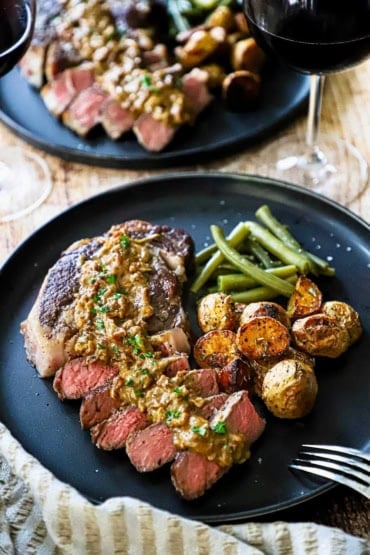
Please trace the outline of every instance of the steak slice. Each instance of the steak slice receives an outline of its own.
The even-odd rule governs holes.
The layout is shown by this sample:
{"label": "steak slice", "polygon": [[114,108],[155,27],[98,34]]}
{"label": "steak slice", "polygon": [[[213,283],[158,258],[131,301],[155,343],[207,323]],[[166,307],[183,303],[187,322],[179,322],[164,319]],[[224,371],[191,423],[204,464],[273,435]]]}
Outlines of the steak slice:
{"label": "steak slice", "polygon": [[114,140],[119,139],[123,134],[132,129],[134,122],[134,118],[131,113],[131,112],[123,108],[118,101],[112,98],[108,98],[103,106],[101,116],[101,123],[104,129],[110,138]]}
{"label": "steak slice", "polygon": [[186,500],[192,500],[201,496],[219,479],[223,476],[227,469],[220,467],[217,462],[208,460],[204,455],[189,451],[178,453],[175,460],[171,466],[171,480],[177,492]]}
{"label": "steak slice", "polygon": [[84,137],[95,127],[101,123],[103,107],[107,99],[106,94],[98,85],[95,84],[81,91],[72,101],[66,110],[64,111],[62,116],[63,122],[66,126],[80,136]]}
{"label": "steak slice", "polygon": [[120,399],[111,395],[112,380],[90,391],[83,397],[79,412],[80,418],[80,423],[83,430],[88,429],[111,416],[119,407],[120,409],[122,403]]}
{"label": "steak slice", "polygon": [[124,447],[127,439],[131,434],[148,426],[148,422],[144,414],[136,406],[126,406],[112,414],[109,418],[93,426],[90,431],[93,443],[100,449],[109,450],[119,449]]}
{"label": "steak slice", "polygon": [[140,431],[131,434],[127,440],[126,445],[126,451],[130,461],[139,472],[148,472],[153,471],[173,460],[176,454],[176,449],[173,440],[173,433],[167,425],[163,423],[155,423]]}
{"label": "steak slice", "polygon": [[48,110],[56,116],[60,116],[68,107],[73,101],[76,96],[93,84],[95,80],[95,76],[92,64],[87,63],[76,67],[67,69],[58,74],[55,79],[44,85],[41,91],[41,95]]}
{"label": "steak slice", "polygon": [[156,119],[150,113],[142,113],[134,123],[133,130],[139,143],[147,150],[153,152],[158,152],[163,150],[172,140],[177,130],[177,127],[171,127],[164,122]]}
{"label": "steak slice", "polygon": [[209,420],[215,413],[219,409],[223,406],[228,398],[228,395],[225,393],[221,393],[212,396],[208,398],[206,402],[199,410],[200,415]]}
{"label": "steak slice", "polygon": [[221,422],[225,423],[229,432],[236,433],[242,433],[245,437],[246,441],[251,444],[258,439],[264,430],[266,422],[256,411],[254,406],[250,400],[249,395],[247,391],[240,391],[231,394],[222,408],[214,414],[211,420],[211,428],[215,427],[217,423]]}
{"label": "steak slice", "polygon": [[184,383],[187,388],[195,395],[202,397],[207,397],[215,395],[219,393],[219,390],[217,382],[217,374],[215,369],[211,368],[205,369],[193,370],[189,371],[184,374]]}
{"label": "steak slice", "polygon": [[60,399],[64,399],[75,400],[83,397],[96,388],[111,381],[119,372],[119,368],[112,366],[108,366],[99,361],[88,363],[83,358],[76,358],[66,363],[63,367],[59,369],[55,375],[53,383],[53,387]]}
{"label": "steak slice", "polygon": [[[26,353],[29,361],[35,366],[42,377],[52,376],[71,356],[67,349],[67,345],[77,332],[73,317],[73,303],[79,295],[81,266],[84,261],[99,257],[99,250],[104,246],[110,231],[105,235],[79,241],[70,246],[47,273],[36,300],[27,318],[21,325],[21,331],[24,336]],[[153,272],[148,273],[148,285],[150,293],[150,301],[156,310],[163,310],[163,314],[157,314],[147,320],[148,334],[156,333],[168,328],[181,327],[187,331],[189,324],[181,303],[182,284],[185,279],[185,272],[194,252],[194,246],[190,237],[185,231],[167,226],[154,225],[140,220],[132,220],[111,228],[136,238],[152,237],[151,245]],[[152,282],[152,275],[156,272],[163,275],[163,280],[157,274]],[[176,263],[175,271],[168,265]],[[173,287],[167,286],[170,279]],[[159,258],[159,264],[154,263]]]}

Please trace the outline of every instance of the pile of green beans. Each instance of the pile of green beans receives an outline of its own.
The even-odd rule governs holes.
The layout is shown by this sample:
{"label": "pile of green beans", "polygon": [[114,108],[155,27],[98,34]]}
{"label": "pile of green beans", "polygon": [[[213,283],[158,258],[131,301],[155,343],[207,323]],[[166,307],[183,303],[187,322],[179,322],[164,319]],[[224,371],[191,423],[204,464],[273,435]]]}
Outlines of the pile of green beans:
{"label": "pile of green beans", "polygon": [[287,226],[278,221],[267,205],[263,205],[254,213],[260,222],[248,221],[238,223],[226,238],[223,229],[215,224],[210,227],[214,243],[197,253],[195,257],[197,274],[190,289],[193,293],[218,291],[230,294],[236,301],[245,303],[272,299],[281,295],[288,297],[293,293],[298,276],[307,274],[331,276],[335,275],[335,269],[324,260],[303,249]]}

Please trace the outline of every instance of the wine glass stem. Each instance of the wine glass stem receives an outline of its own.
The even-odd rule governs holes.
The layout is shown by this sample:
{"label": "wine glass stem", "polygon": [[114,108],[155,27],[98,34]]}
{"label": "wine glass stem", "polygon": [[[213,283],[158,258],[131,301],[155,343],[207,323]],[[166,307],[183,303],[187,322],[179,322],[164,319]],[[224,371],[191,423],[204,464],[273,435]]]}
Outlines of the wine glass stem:
{"label": "wine glass stem", "polygon": [[311,75],[310,80],[310,88],[309,105],[306,136],[306,142],[309,158],[311,158],[312,162],[320,162],[322,155],[317,143],[319,131],[324,81],[324,76],[320,75]]}

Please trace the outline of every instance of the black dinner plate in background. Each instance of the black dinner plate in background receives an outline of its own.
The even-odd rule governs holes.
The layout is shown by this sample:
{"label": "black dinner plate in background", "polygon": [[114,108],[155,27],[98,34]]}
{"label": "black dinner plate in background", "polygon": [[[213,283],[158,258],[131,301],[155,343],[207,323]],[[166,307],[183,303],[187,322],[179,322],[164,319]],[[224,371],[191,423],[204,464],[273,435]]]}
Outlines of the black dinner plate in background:
{"label": "black dinner plate in background", "polygon": [[[302,443],[334,443],[370,450],[370,371],[370,318],[369,279],[370,273],[369,228],[366,223],[344,208],[296,186],[259,177],[212,173],[184,173],[152,178],[103,193],[67,210],[30,236],[9,258],[0,272],[0,305],[2,309],[0,324],[0,419],[27,450],[60,479],[70,484],[91,500],[99,502],[113,496],[132,496],[174,513],[209,522],[222,522],[265,515],[303,503],[330,489],[329,482],[293,472],[287,468]],[[168,467],[147,475],[136,473],[123,451],[104,452],[92,446],[88,433],[80,429],[77,402],[60,402],[53,391],[51,380],[42,380],[26,361],[19,325],[29,312],[46,272],[68,245],[78,239],[102,233],[112,225],[134,217],[185,228],[193,236],[198,250],[210,241],[209,224],[221,224],[227,232],[240,220],[253,218],[256,208],[267,202],[275,215],[289,226],[304,247],[329,260],[338,270],[335,278],[323,278],[318,281],[326,299],[340,299],[348,302],[359,311],[364,327],[363,339],[337,360],[322,359],[317,365],[319,392],[317,402],[311,415],[299,421],[278,420],[262,410],[268,424],[263,435],[252,447],[252,459],[241,465],[235,466],[201,498],[192,502],[181,501],[171,484]],[[188,298],[188,310],[194,315],[194,299]]]}
{"label": "black dinner plate in background", "polygon": [[233,153],[274,132],[282,125],[292,119],[304,105],[308,95],[309,85],[309,78],[277,65],[271,65],[265,72],[260,100],[258,106],[249,112],[239,113],[228,111],[220,99],[216,99],[199,117],[193,128],[185,127],[178,132],[174,140],[162,153],[150,153],[140,146],[133,133],[129,133],[116,142],[108,138],[101,129],[97,129],[86,139],[77,136],[47,111],[38,91],[30,87],[17,68],[0,80],[0,119],[17,134],[31,144],[66,160],[105,167],[146,169],[161,168],[184,164],[195,164],[212,159],[215,155],[222,156]]}

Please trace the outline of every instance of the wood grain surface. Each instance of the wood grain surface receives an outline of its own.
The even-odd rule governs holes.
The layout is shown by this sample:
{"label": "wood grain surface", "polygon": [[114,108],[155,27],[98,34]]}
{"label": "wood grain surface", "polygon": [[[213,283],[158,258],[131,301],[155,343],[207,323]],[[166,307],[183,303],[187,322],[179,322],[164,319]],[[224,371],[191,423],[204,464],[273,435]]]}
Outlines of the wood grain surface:
{"label": "wood grain surface", "polygon": [[[41,152],[47,162],[51,171],[53,182],[53,190],[46,202],[31,214],[13,222],[0,225],[0,266],[17,245],[36,229],[64,209],[90,196],[105,190],[142,177],[161,173],[165,171],[148,171],[112,170],[67,162]],[[341,74],[330,75],[326,78],[323,103],[321,128],[322,132],[335,135],[349,141],[362,151],[366,159],[370,162],[370,60],[359,66]],[[338,487],[327,494],[293,511],[279,515],[279,518],[295,521],[308,520],[340,528],[350,533],[370,539],[370,503],[360,496],[342,487]],[[228,172],[263,173],[263,152],[269,142],[278,140],[289,132],[301,138],[305,131],[305,114],[302,114],[273,137],[266,141],[233,156],[208,164],[176,169],[177,170],[219,170]],[[370,186],[349,205],[350,209],[368,222],[370,221]],[[32,147],[14,135],[0,123],[0,146],[13,145],[36,152]]]}

